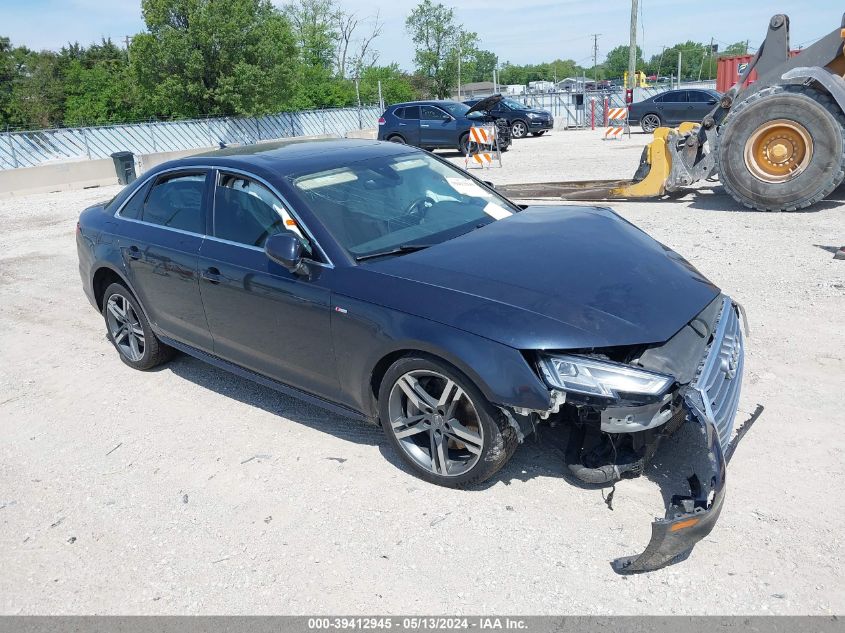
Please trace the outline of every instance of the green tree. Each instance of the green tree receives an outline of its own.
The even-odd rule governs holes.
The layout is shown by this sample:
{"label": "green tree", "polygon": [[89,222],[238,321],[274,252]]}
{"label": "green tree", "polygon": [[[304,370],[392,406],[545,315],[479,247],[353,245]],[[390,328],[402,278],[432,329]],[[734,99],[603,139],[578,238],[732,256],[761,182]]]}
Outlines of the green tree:
{"label": "green tree", "polygon": [[9,38],[0,36],[0,126],[8,125],[9,121],[9,109],[12,93],[13,80],[15,76],[15,66],[13,62],[11,42]]}
{"label": "green tree", "polygon": [[104,39],[101,43],[85,48],[76,43],[64,47],[60,53],[63,77],[65,98],[64,107],[64,124],[72,125],[99,124],[130,120],[134,113],[127,52],[115,45],[110,39]]}
{"label": "green tree", "polygon": [[458,35],[461,31],[460,25],[456,24],[453,10],[440,3],[434,4],[429,0],[422,0],[413,10],[406,20],[406,28],[412,39],[415,49],[415,65],[418,73],[430,79],[432,93],[438,98],[444,98],[450,95],[451,89],[457,84],[457,55]]}
{"label": "green tree", "polygon": [[412,83],[411,77],[402,71],[398,64],[394,63],[386,66],[373,66],[362,70],[360,81],[360,91],[362,103],[378,103],[378,82],[381,81],[382,87],[382,98],[386,104],[396,103],[414,100],[418,95]]}
{"label": "green tree", "polygon": [[23,46],[12,51],[12,58],[14,67],[14,75],[8,107],[8,123],[14,126],[43,128],[61,125],[64,117],[64,87],[60,60],[57,54],[49,51],[39,52],[31,51]]}
{"label": "green tree", "polygon": [[290,103],[299,68],[296,44],[288,21],[266,0],[229,0],[225,2],[210,0],[142,0],[142,11],[149,31],[135,36],[130,47],[130,63],[143,105],[140,114],[147,116],[256,115],[282,110]]}
{"label": "green tree", "polygon": [[[620,45],[609,51],[606,59],[603,65],[603,69],[606,77],[611,78],[620,78],[624,76],[624,73],[628,71],[630,47],[629,45]],[[637,71],[645,69],[645,63],[642,56],[642,50],[638,45],[636,57],[636,61]]]}
{"label": "green tree", "polygon": [[300,51],[301,58],[304,64],[330,69],[334,63],[339,37],[336,27],[338,21],[342,19],[343,15],[335,5],[333,0],[297,0],[284,6],[284,12],[292,26]]}
{"label": "green tree", "polygon": [[719,57],[730,57],[735,56],[744,55],[748,54],[748,44],[746,40],[741,42],[737,42],[726,46],[724,50],[720,53]]}

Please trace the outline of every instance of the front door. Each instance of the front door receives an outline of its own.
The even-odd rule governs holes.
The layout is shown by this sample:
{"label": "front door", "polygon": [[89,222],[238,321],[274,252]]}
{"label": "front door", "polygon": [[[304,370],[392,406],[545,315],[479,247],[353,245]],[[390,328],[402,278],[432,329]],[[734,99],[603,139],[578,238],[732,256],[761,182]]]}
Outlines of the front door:
{"label": "front door", "polygon": [[273,191],[256,179],[241,174],[220,171],[214,189],[214,207],[212,236],[203,243],[199,258],[201,294],[214,344],[214,353],[221,358],[294,387],[332,399],[338,389],[330,326],[330,292],[321,279],[332,271],[316,264],[311,266],[312,274],[306,277],[293,274],[267,257],[262,247],[270,234],[291,230],[299,235],[308,250],[311,246]]}
{"label": "front door", "polygon": [[206,223],[204,202],[206,186],[207,170],[189,170],[162,174],[149,185],[142,187],[124,207],[117,218],[128,223],[118,243],[131,283],[154,326],[164,335],[204,350],[211,350],[211,339],[201,301],[197,273],[198,254],[204,237]]}

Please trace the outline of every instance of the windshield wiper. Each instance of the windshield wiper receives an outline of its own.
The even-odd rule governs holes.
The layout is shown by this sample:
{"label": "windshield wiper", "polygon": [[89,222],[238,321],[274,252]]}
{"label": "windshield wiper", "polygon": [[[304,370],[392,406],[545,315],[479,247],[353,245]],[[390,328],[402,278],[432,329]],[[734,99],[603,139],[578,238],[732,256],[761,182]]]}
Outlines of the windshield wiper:
{"label": "windshield wiper", "polygon": [[375,252],[357,256],[355,258],[356,261],[361,261],[391,255],[408,253],[418,251],[432,246],[432,244],[418,243],[406,243],[388,250]]}

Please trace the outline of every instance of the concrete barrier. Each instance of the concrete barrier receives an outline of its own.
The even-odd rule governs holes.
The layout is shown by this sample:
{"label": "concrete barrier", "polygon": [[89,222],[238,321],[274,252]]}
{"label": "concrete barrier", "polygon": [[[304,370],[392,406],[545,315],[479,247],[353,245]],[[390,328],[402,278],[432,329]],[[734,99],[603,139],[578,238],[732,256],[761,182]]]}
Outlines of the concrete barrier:
{"label": "concrete barrier", "polygon": [[36,193],[45,193],[118,184],[118,180],[112,158],[102,159],[67,162],[7,170],[0,170],[0,199]]}
{"label": "concrete barrier", "polygon": [[[102,159],[73,161],[15,169],[0,170],[0,199],[22,196],[32,194],[90,188],[119,184],[112,158]],[[217,146],[192,149],[136,155],[136,171],[139,175],[163,163],[185,157],[217,150]],[[263,141],[259,144],[275,143],[288,140],[292,142],[326,138],[337,138],[337,135],[323,135],[295,137],[270,141]],[[368,130],[355,130],[347,134],[347,138],[375,138],[375,128]]]}
{"label": "concrete barrier", "polygon": [[373,140],[377,138],[377,128],[363,128],[365,129],[347,131],[345,135],[346,138],[355,139],[373,139]]}

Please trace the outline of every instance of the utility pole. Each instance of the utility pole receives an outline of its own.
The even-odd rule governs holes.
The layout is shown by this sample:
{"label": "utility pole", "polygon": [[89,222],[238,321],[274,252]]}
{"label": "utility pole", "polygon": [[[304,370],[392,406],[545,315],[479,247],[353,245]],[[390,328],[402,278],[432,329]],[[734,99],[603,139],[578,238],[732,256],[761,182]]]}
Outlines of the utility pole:
{"label": "utility pole", "polygon": [[593,63],[594,77],[595,87],[598,88],[597,73],[597,59],[598,49],[597,38],[602,34],[593,34],[594,43],[593,50]]}
{"label": "utility pole", "polygon": [[638,0],[632,0],[632,4],[630,26],[630,43],[629,52],[628,75],[629,85],[628,87],[632,89],[636,87],[637,41],[637,26],[638,4]]}
{"label": "utility pole", "polygon": [[679,48],[678,55],[677,75],[678,81],[678,88],[680,88],[681,82],[681,78],[682,56],[682,50],[680,49]]}
{"label": "utility pole", "polygon": [[462,101],[461,92],[461,69],[462,47],[462,33],[459,29],[458,36],[458,87],[457,85],[458,93],[458,102]]}

